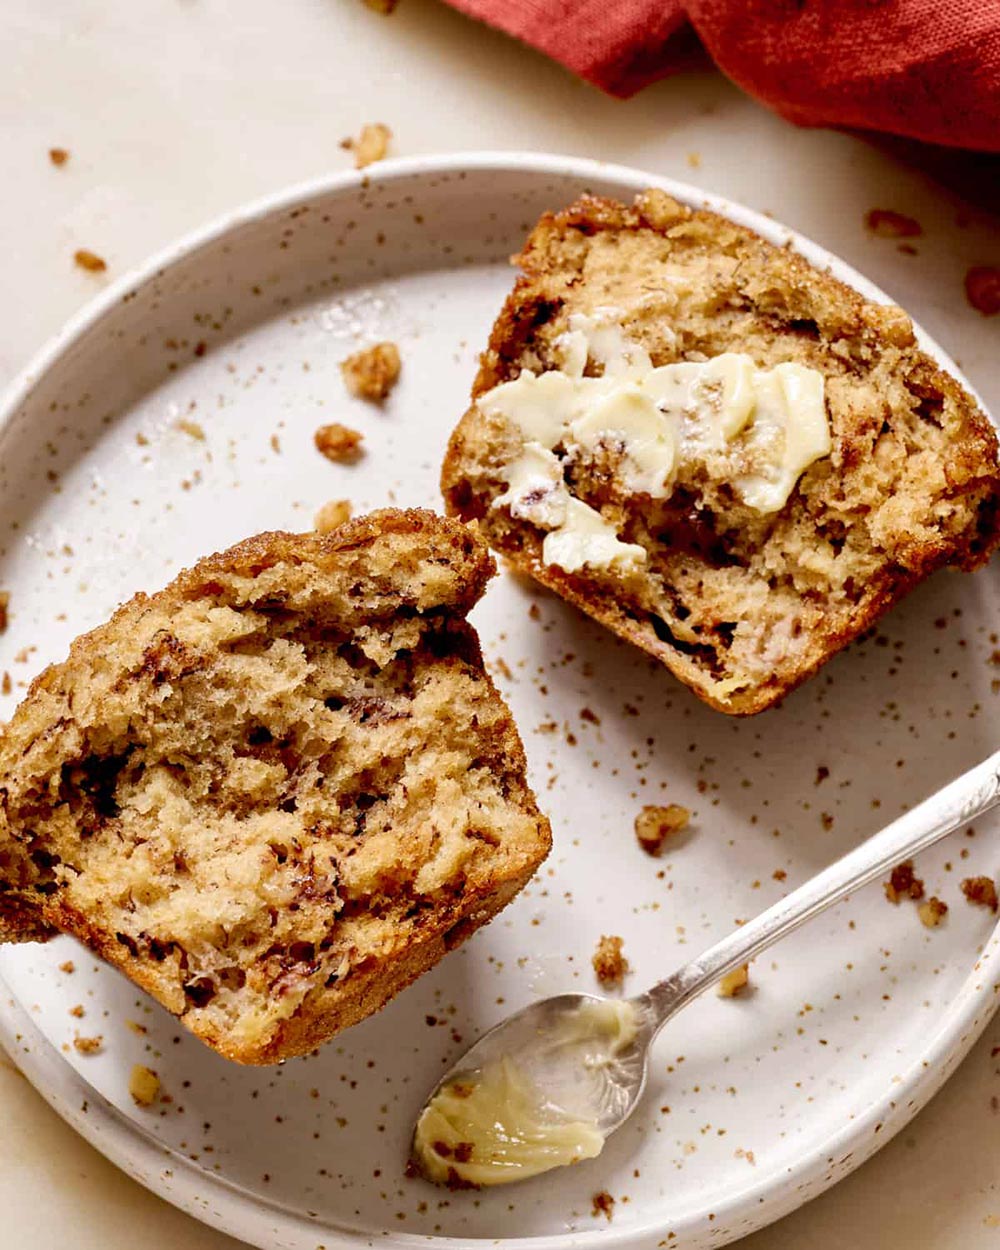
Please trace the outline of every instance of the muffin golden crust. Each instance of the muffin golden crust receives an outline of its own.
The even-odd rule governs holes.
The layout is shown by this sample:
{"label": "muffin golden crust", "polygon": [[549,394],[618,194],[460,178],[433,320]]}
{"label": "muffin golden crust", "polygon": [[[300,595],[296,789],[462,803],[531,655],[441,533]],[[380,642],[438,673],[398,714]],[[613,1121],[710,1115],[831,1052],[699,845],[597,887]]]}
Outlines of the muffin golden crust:
{"label": "muffin golden crust", "polygon": [[[473,390],[473,403],[452,435],[441,477],[448,512],[478,523],[491,546],[518,567],[663,663],[705,701],[725,712],[743,715],[767,709],[859,634],[926,575],[947,564],[970,570],[983,563],[1000,540],[1000,478],[995,431],[969,394],[916,345],[910,320],[899,308],[875,304],[795,254],[714,213],[691,210],[652,190],[630,207],[586,195],[566,210],[541,217],[517,260],[523,271],[494,326]],[[543,558],[545,527],[511,507],[512,467],[526,449],[525,433],[482,397],[529,371],[542,376],[566,368],[568,333],[579,320],[611,319],[622,338],[654,367],[712,361],[728,353],[742,353],[757,370],[794,367],[821,376],[829,447],[800,473],[785,503],[769,512],[750,506],[729,481],[711,477],[699,465],[681,466],[669,494],[624,488],[613,464],[581,458],[550,442],[561,467],[553,471],[591,520],[633,563],[570,568]],[[584,377],[602,377],[602,363],[589,356]]]}
{"label": "muffin golden crust", "polygon": [[465,619],[495,568],[473,531],[427,512],[386,510],[351,522],[328,534],[263,533],[198,563],[157,594],[136,596],[37,678],[0,740],[0,940],[38,940],[60,930],[74,935],[152,994],[207,1044],[240,1063],[270,1063],[305,1052],[376,1010],[502,908],[528,880],[549,849],[550,831],[525,780],[525,757],[514,723],[485,671],[476,635]]}

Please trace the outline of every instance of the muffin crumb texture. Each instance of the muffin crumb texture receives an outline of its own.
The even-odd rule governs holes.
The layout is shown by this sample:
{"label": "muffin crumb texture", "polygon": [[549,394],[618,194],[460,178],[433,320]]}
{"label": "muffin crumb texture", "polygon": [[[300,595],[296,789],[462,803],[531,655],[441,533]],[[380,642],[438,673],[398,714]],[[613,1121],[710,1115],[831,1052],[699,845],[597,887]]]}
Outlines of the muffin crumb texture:
{"label": "muffin crumb texture", "polygon": [[[515,566],[659,660],[709,704],[730,714],[749,715],[770,707],[862,632],[923,578],[946,564],[970,570],[982,565],[1000,540],[1000,471],[995,430],[970,395],[919,348],[909,318],[897,307],[875,304],[797,255],[714,213],[684,207],[660,191],[647,191],[631,206],[590,196],[539,220],[517,260],[522,272],[496,321],[473,388],[472,402],[451,438],[441,477],[448,512],[480,523],[487,542]],[[758,511],[735,488],[739,468],[714,476],[700,459],[675,453],[653,488],[646,483],[650,413],[632,453],[626,432],[616,440],[613,421],[592,448],[584,426],[612,418],[594,408],[549,449],[551,431],[532,409],[516,420],[494,392],[529,371],[538,378],[583,368],[583,378],[597,378],[630,353],[652,365],[693,368],[735,352],[749,357],[760,371],[793,366],[821,376],[830,447],[799,474],[778,511]],[[587,531],[568,557],[546,563],[544,546],[569,530],[564,505]],[[677,446],[712,437],[709,427],[690,433],[717,401],[711,395],[685,410]],[[881,215],[878,230],[914,231],[907,222]],[[993,289],[985,276],[974,284],[984,310]],[[578,327],[584,322],[601,330],[580,347]],[[623,422],[641,420],[631,407]]]}
{"label": "muffin crumb texture", "polygon": [[60,930],[73,934],[147,990],[210,1046],[241,1062],[266,1063],[301,1054],[374,1011],[507,904],[548,852],[550,835],[525,779],[525,759],[513,721],[485,671],[476,635],[464,619],[495,568],[485,548],[467,528],[429,513],[388,511],[343,524],[331,535],[262,534],[196,565],[155,596],[138,595],[36,679],[0,742],[0,940],[36,939]]}

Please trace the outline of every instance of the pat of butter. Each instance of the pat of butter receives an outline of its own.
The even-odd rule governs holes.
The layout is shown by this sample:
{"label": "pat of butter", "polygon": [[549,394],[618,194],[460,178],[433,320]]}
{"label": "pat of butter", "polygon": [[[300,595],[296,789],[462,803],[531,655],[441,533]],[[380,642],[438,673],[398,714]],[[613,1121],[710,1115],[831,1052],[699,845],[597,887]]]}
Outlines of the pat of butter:
{"label": "pat of butter", "polygon": [[[728,352],[704,361],[684,361],[654,368],[647,351],[623,332],[621,310],[602,308],[589,315],[574,314],[559,342],[564,368],[536,375],[529,370],[478,398],[479,409],[514,424],[526,441],[525,454],[506,468],[508,490],[494,503],[549,530],[543,558],[568,570],[642,563],[635,545],[621,543],[597,511],[581,504],[585,511],[570,508],[558,487],[563,475],[556,447],[569,458],[593,459],[601,450],[613,454],[621,483],[629,493],[669,499],[679,469],[698,467],[716,480],[729,482],[746,505],[765,515],[783,508],[803,471],[832,450],[821,373],[790,361],[764,371],[747,354]],[[604,367],[601,377],[584,376],[588,359]],[[538,499],[542,477],[550,484],[545,503]],[[552,457],[542,467],[541,452]]]}
{"label": "pat of butter", "polygon": [[687,460],[712,450],[721,450],[743,430],[754,411],[756,370],[750,357],[739,353],[724,353],[704,362],[680,362],[653,370],[641,380],[643,388],[662,413],[669,414],[678,422],[678,432]]}
{"label": "pat of butter", "polygon": [[647,557],[645,549],[639,545],[622,542],[614,529],[599,512],[569,495],[565,522],[558,528],[547,534],[543,542],[542,555],[545,564],[557,566],[570,573],[580,572],[583,568],[630,570],[643,565]]}
{"label": "pat of butter", "polygon": [[752,472],[734,477],[734,487],[748,505],[761,513],[777,512],[786,502],[801,474],[815,461],[830,454],[832,442],[824,405],[822,376],[814,371],[787,362],[757,376],[756,399],[753,421],[744,440],[747,463],[752,466]]}
{"label": "pat of butter", "polygon": [[414,1138],[414,1154],[426,1178],[443,1184],[455,1179],[476,1186],[504,1184],[597,1156],[603,1148],[604,1137],[592,1122],[555,1117],[545,1111],[545,1096],[508,1058],[502,1058],[443,1086],[429,1103],[418,1120]]}
{"label": "pat of butter", "polygon": [[602,446],[620,452],[624,461],[622,476],[629,489],[635,493],[646,493],[656,498],[670,494],[675,456],[675,438],[673,430],[648,394],[633,385],[624,385],[596,401],[584,415],[572,423],[569,431],[574,444],[592,455]]}
{"label": "pat of butter", "polygon": [[507,467],[508,491],[496,500],[498,506],[508,506],[513,517],[529,521],[545,529],[555,529],[566,523],[568,506],[571,498],[563,480],[562,467],[557,457],[538,442],[527,442],[520,456]]}

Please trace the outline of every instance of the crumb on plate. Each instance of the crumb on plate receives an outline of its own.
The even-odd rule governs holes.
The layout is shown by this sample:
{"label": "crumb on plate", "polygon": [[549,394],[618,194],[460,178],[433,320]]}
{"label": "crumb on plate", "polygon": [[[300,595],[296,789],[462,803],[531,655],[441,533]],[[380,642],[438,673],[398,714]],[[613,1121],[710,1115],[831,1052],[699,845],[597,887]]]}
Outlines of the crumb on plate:
{"label": "crumb on plate", "polygon": [[75,972],[75,963],[71,960],[67,960],[59,966],[59,970],[67,974],[71,974]]}
{"label": "crumb on plate", "polygon": [[1000,313],[1000,267],[984,266],[974,266],[966,272],[964,283],[967,300],[974,309],[986,317]]}
{"label": "crumb on plate", "polygon": [[948,905],[936,896],[930,896],[927,900],[920,904],[918,911],[919,918],[924,926],[930,928],[938,927],[941,921],[948,911]]}
{"label": "crumb on plate", "polygon": [[602,1190],[592,1195],[592,1217],[597,1218],[603,1214],[609,1222],[612,1220],[615,1202],[615,1198],[606,1190]]}
{"label": "crumb on plate", "polygon": [[80,1053],[86,1055],[90,1055],[98,1053],[103,1049],[103,1037],[100,1035],[92,1037],[83,1037],[77,1034],[73,1039],[73,1046]]}
{"label": "crumb on plate", "polygon": [[314,433],[314,443],[318,451],[329,460],[333,462],[346,462],[356,460],[362,452],[363,433],[338,423],[331,423],[319,427]]}
{"label": "crumb on plate", "polygon": [[993,880],[987,876],[978,876],[964,879],[961,883],[961,889],[965,897],[970,904],[988,907],[995,914],[998,910],[998,900],[997,891]]}
{"label": "crumb on plate", "polygon": [[69,1009],[69,1014],[75,1018],[83,1018],[85,1014],[85,1010],[82,1004],[77,1004]]}
{"label": "crumb on plate", "polygon": [[183,418],[176,421],[176,428],[190,437],[198,441],[204,441],[206,437],[203,427],[197,422]]}
{"label": "crumb on plate", "polygon": [[616,985],[621,983],[629,968],[628,960],[623,953],[623,939],[616,935],[602,935],[592,957],[592,964],[598,979],[602,985]]}
{"label": "crumb on plate", "polygon": [[152,1105],[158,1098],[160,1091],[160,1082],[156,1073],[144,1065],[136,1064],[131,1071],[129,1081],[129,1093],[137,1105],[147,1107]]}
{"label": "crumb on plate", "polygon": [[10,592],[4,591],[0,591],[0,633],[5,632],[8,626],[8,616],[9,610]]}
{"label": "crumb on plate", "polygon": [[346,387],[353,396],[372,402],[381,403],[389,394],[397,382],[401,369],[401,359],[396,343],[386,341],[353,354],[342,361],[340,367]]}
{"label": "crumb on plate", "polygon": [[643,850],[652,856],[658,855],[667,838],[684,830],[689,824],[691,813],[687,808],[677,804],[670,804],[665,806],[647,805],[643,807],[635,819],[634,826],[636,836]]}
{"label": "crumb on plate", "polygon": [[48,150],[48,156],[51,163],[55,166],[59,167],[65,165],[69,158],[70,154],[68,150],[60,147],[53,147]]}
{"label": "crumb on plate", "polygon": [[725,998],[731,998],[737,996],[748,986],[749,980],[748,969],[749,965],[745,963],[722,977],[718,985],[718,996]]}
{"label": "crumb on plate", "polygon": [[865,225],[870,232],[880,237],[893,238],[907,238],[921,236],[923,232],[921,224],[915,219],[892,210],[882,209],[870,209],[865,216]]}
{"label": "crumb on plate", "polygon": [[317,512],[314,521],[314,529],[320,533],[328,533],[347,522],[351,518],[352,510],[350,502],[346,500],[334,500],[326,503]]}
{"label": "crumb on plate", "polygon": [[107,268],[107,263],[102,257],[87,249],[79,249],[74,254],[74,263],[85,271],[95,273],[104,272]]}
{"label": "crumb on plate", "polygon": [[389,127],[382,123],[370,123],[363,126],[357,138],[348,137],[341,141],[341,147],[352,152],[356,169],[361,169],[384,158],[387,152],[392,133]]}
{"label": "crumb on plate", "polygon": [[890,878],[884,885],[885,896],[892,904],[898,904],[904,897],[918,900],[924,897],[924,884],[922,880],[914,875],[912,860],[907,860],[894,868],[891,873]]}

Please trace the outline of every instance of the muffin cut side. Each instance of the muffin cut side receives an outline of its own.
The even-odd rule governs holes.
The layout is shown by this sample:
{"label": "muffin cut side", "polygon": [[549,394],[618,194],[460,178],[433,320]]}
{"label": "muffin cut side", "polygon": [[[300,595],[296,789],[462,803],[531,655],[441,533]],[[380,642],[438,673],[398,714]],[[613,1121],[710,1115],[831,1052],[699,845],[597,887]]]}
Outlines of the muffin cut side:
{"label": "muffin cut side", "polygon": [[[797,256],[712,213],[686,209],[660,192],[647,192],[631,207],[585,196],[566,211],[542,217],[518,260],[523,270],[494,327],[473,390],[473,403],[452,436],[441,477],[448,512],[479,523],[490,544],[518,567],[659,659],[709,704],[737,715],[767,708],[864,629],[919,580],[946,563],[970,569],[984,562],[999,539],[997,439],[994,430],[968,394],[915,345],[911,323],[899,308],[875,305]],[[544,531],[505,506],[511,468],[526,447],[523,430],[475,401],[529,369],[537,374],[566,369],[567,332],[579,317],[608,321],[658,366],[744,352],[762,370],[788,362],[822,374],[832,451],[809,466],[781,510],[762,514],[698,463],[680,464],[666,499],[626,488],[614,456],[580,456],[573,447],[557,446],[564,481],[573,496],[596,510],[621,541],[643,549],[643,565],[569,570],[542,559]],[[590,355],[585,375],[602,375],[602,364]]]}
{"label": "muffin cut side", "polygon": [[525,780],[524,753],[511,717],[485,672],[475,633],[464,619],[494,570],[488,552],[469,529],[428,513],[385,511],[321,535],[264,534],[200,562],[157,595],[134,598],[37,679],[0,740],[0,940],[35,939],[59,929],[77,936],[144,987],[207,1043],[234,1060],[261,1064],[300,1054],[371,1013],[499,910],[525,884],[550,847],[550,831]]}

